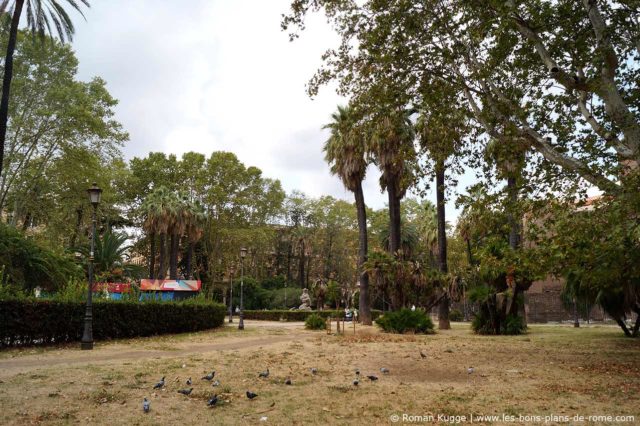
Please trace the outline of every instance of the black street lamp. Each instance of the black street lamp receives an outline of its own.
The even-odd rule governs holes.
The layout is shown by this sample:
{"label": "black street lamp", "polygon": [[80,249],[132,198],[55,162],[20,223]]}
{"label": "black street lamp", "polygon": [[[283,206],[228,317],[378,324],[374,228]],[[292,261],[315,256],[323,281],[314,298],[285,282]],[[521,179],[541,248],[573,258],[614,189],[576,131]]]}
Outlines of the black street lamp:
{"label": "black street lamp", "polygon": [[96,222],[96,214],[98,205],[100,202],[102,190],[94,183],[92,187],[87,190],[90,202],[93,206],[92,221],[92,228],[89,260],[88,265],[88,292],[85,316],[84,325],[84,330],[81,342],[81,350],[89,350],[93,349],[92,320],[92,302],[93,272],[93,268],[95,244]]}
{"label": "black street lamp", "polygon": [[240,317],[238,329],[240,330],[244,330],[244,316],[243,293],[243,286],[244,264],[244,259],[247,253],[247,249],[243,247],[240,249],[241,265],[241,289],[240,312]]}

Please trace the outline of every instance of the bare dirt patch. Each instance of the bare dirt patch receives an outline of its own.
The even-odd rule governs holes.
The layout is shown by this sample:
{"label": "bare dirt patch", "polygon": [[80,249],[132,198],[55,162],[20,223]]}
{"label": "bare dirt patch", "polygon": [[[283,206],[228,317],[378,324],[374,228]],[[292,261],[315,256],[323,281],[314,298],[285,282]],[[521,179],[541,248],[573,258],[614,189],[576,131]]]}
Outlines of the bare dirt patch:
{"label": "bare dirt patch", "polygon": [[[387,335],[363,326],[342,336],[305,331],[301,324],[247,322],[245,334],[228,327],[219,331],[99,344],[90,354],[73,348],[48,348],[31,354],[26,351],[5,352],[0,360],[0,424],[66,424],[70,423],[153,424],[254,424],[266,416],[266,424],[389,424],[391,414],[448,414],[452,415],[489,414],[530,415],[634,415],[640,420],[640,342],[622,337],[616,328],[532,327],[529,335],[516,337],[474,336],[464,324],[434,335]],[[200,378],[215,368],[220,385],[215,387]],[[177,393],[191,376],[194,390],[188,397]],[[219,394],[220,406],[208,409],[205,402],[214,394]],[[151,413],[144,415],[141,407],[143,396],[151,401]],[[151,388],[164,375],[166,387],[159,391]],[[249,389],[259,396],[250,402],[244,394]],[[361,371],[359,386],[353,386],[356,368]],[[269,378],[258,378],[258,371],[270,370]],[[378,381],[367,380],[366,375],[377,375]],[[470,376],[466,370],[470,365],[476,370]],[[389,374],[381,374],[380,367],[389,368]],[[288,377],[292,385],[283,384]]]}

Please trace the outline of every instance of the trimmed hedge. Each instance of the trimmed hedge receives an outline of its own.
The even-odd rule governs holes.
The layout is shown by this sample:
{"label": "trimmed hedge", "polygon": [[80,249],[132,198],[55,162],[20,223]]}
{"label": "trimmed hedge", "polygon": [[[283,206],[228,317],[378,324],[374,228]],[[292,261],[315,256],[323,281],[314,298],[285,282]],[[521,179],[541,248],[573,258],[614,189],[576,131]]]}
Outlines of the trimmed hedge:
{"label": "trimmed hedge", "polygon": [[[143,303],[126,301],[94,301],[93,306],[93,336],[95,340],[138,337],[172,333],[192,332],[221,326],[224,322],[225,308],[222,304],[208,303],[161,303],[147,302]],[[85,303],[79,302],[17,300],[0,300],[0,347],[15,346],[55,344],[81,340],[83,329],[85,309]]]}
{"label": "trimmed hedge", "polygon": [[[254,320],[278,321],[282,320],[287,321],[306,321],[307,317],[313,314],[316,314],[325,319],[329,317],[335,318],[340,317],[340,318],[344,317],[344,310],[338,310],[310,311],[300,310],[244,310],[244,318]],[[381,315],[383,311],[375,310],[371,311],[373,321]],[[235,312],[234,315],[238,315]]]}

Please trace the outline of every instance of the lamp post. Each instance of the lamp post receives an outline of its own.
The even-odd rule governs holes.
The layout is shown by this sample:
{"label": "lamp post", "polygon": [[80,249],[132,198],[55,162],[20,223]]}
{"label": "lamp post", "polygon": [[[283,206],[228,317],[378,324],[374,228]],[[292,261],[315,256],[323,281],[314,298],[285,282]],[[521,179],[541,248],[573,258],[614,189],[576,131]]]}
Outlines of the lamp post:
{"label": "lamp post", "polygon": [[229,311],[229,323],[233,323],[233,276],[235,272],[235,268],[231,265],[230,272],[230,290]]}
{"label": "lamp post", "polygon": [[240,317],[238,329],[240,330],[244,330],[244,316],[243,293],[243,286],[244,264],[244,259],[247,253],[247,249],[243,247],[240,249],[241,265],[241,289],[240,312]]}
{"label": "lamp post", "polygon": [[98,205],[100,202],[102,190],[94,183],[92,187],[87,190],[90,202],[93,206],[92,219],[92,227],[90,249],[90,253],[88,265],[88,289],[87,300],[84,323],[84,330],[81,342],[81,350],[93,350],[92,319],[92,304],[93,270],[95,244],[96,222],[96,214]]}

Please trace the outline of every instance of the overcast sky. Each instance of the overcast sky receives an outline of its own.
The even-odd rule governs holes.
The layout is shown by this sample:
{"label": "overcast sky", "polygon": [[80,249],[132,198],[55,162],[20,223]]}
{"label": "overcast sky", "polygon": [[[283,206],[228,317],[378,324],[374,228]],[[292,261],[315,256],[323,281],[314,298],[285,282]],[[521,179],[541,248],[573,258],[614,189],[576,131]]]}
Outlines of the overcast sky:
{"label": "overcast sky", "polygon": [[[208,154],[220,150],[234,152],[244,164],[259,167],[267,177],[280,179],[287,193],[297,189],[314,198],[325,194],[352,201],[353,197],[330,172],[323,159],[322,146],[328,135],[321,127],[327,123],[337,104],[347,103],[327,87],[313,100],[306,95],[305,85],[321,63],[321,54],[337,42],[337,37],[320,15],[312,16],[305,31],[297,41],[290,43],[287,34],[280,29],[281,14],[288,10],[290,0],[191,0],[187,2],[164,0],[94,0],[85,14],[87,21],[76,18],[77,27],[73,45],[80,63],[80,78],[86,80],[98,75],[106,80],[110,93],[119,100],[116,117],[130,134],[130,140],[124,149],[125,157],[146,156],[151,150],[180,155],[190,150]],[[379,191],[377,171],[371,166],[365,185],[365,201],[373,208],[384,208],[387,196]],[[448,212],[451,219],[456,215],[450,202]]]}

